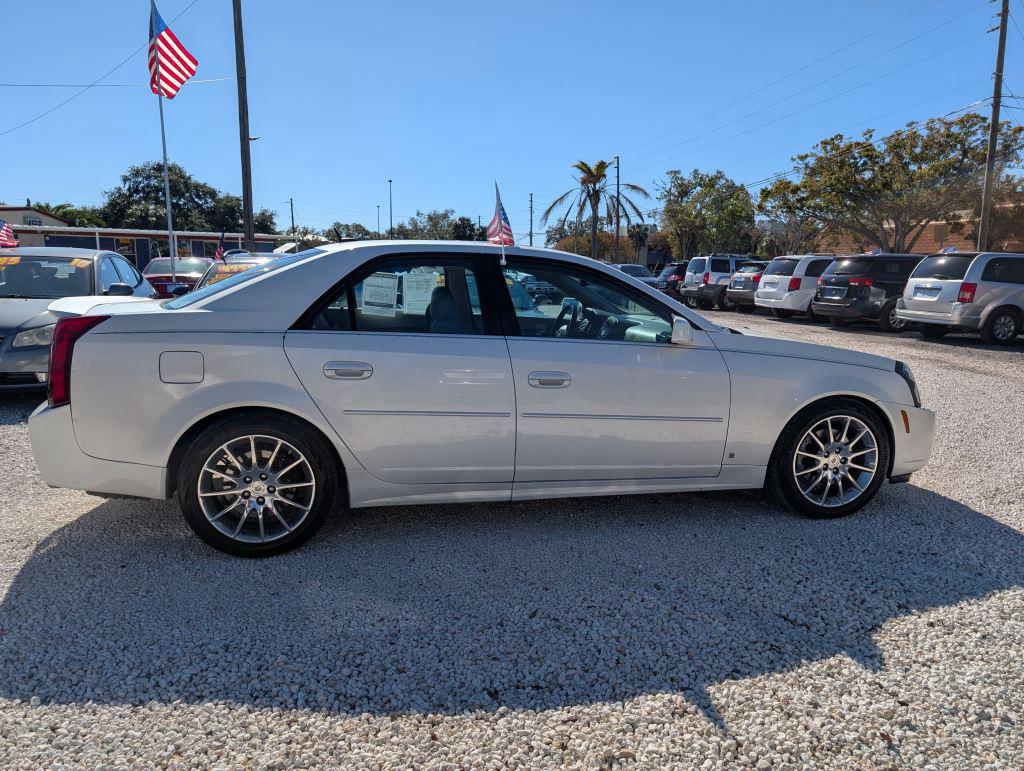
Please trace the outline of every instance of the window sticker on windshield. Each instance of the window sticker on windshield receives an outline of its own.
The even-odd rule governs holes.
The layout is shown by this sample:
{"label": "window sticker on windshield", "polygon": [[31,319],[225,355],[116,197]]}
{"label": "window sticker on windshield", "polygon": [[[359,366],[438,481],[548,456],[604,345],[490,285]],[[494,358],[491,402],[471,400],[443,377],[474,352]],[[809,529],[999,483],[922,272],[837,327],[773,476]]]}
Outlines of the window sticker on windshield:
{"label": "window sticker on windshield", "polygon": [[85,268],[91,266],[91,260],[79,258],[75,258],[70,261],[70,265],[75,268]]}
{"label": "window sticker on windshield", "polygon": [[362,311],[363,315],[396,317],[398,283],[398,275],[389,273],[375,273],[364,280],[362,296]]}
{"label": "window sticker on windshield", "polygon": [[232,264],[223,264],[218,266],[217,273],[222,274],[228,274],[242,272],[254,266],[252,264],[240,263],[236,263]]}
{"label": "window sticker on windshield", "polygon": [[406,273],[403,278],[403,297],[404,311],[407,313],[424,314],[430,302],[432,293],[437,284],[436,279],[438,274],[432,273]]}
{"label": "window sticker on windshield", "polygon": [[21,256],[11,256],[9,257],[0,257],[0,267],[13,266],[19,264],[21,260]]}

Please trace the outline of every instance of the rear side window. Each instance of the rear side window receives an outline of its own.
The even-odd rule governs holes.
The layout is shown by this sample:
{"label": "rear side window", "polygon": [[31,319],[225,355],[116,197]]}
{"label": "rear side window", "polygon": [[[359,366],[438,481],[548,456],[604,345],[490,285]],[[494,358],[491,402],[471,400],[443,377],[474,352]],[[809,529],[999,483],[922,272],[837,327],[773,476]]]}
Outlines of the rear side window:
{"label": "rear side window", "polygon": [[941,280],[962,280],[974,258],[974,255],[942,254],[938,254],[925,257],[912,273],[912,278],[919,278]]}
{"label": "rear side window", "polygon": [[991,259],[985,267],[981,279],[987,281],[1020,284],[1024,284],[1024,258],[1001,257]]}
{"label": "rear side window", "polygon": [[909,260],[896,260],[881,258],[874,262],[871,271],[872,275],[879,278],[895,278],[909,275],[914,266],[914,262]]}
{"label": "rear side window", "polygon": [[832,262],[832,259],[827,260],[815,260],[808,264],[805,274],[808,277],[820,277]]}
{"label": "rear side window", "polygon": [[703,258],[696,258],[691,261],[688,265],[687,270],[688,272],[697,273],[703,272],[707,261]]}
{"label": "rear side window", "polygon": [[712,258],[710,261],[710,271],[714,273],[728,273],[732,272],[732,266],[731,261],[727,258]]}
{"label": "rear side window", "polygon": [[765,271],[765,275],[791,276],[794,272],[799,260],[785,259],[775,259],[769,265]]}

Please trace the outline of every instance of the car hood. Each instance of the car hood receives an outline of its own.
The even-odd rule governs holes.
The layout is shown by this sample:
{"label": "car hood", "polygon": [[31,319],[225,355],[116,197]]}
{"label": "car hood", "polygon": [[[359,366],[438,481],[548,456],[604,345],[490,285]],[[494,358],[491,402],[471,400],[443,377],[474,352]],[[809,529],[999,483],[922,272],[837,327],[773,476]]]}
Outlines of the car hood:
{"label": "car hood", "polygon": [[55,301],[51,298],[29,299],[9,298],[0,298],[0,330],[29,329],[56,322],[54,316],[47,311],[48,306]]}
{"label": "car hood", "polygon": [[741,329],[737,335],[736,331],[708,332],[711,339],[720,350],[805,359],[867,367],[889,371],[895,370],[895,360],[883,357],[842,348],[803,342],[783,337],[769,336],[753,330]]}

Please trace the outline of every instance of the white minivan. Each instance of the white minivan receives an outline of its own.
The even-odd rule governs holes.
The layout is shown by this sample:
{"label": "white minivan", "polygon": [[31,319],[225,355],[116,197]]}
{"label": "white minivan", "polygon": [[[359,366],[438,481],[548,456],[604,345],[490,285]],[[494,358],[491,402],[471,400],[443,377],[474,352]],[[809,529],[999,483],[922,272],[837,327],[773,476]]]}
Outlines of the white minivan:
{"label": "white minivan", "polygon": [[835,256],[809,254],[807,255],[786,255],[775,258],[766,269],[755,294],[755,306],[769,308],[773,315],[779,318],[786,318],[796,313],[806,313],[812,320],[817,319],[810,307],[816,291],[818,279],[833,261]]}

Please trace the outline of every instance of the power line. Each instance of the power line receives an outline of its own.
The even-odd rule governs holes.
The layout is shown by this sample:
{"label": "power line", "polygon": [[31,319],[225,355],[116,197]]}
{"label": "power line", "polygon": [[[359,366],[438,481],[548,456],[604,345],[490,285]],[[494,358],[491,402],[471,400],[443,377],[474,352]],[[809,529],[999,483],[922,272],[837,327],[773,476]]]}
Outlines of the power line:
{"label": "power line", "polygon": [[[120,68],[144,49],[148,48],[149,40],[137,48],[117,64],[94,81],[47,110],[35,116],[0,133],[1,138],[34,123],[47,116],[76,99],[90,89],[95,87]],[[191,0],[184,9],[171,19],[171,24],[192,8],[200,0]]]}
{"label": "power line", "polygon": [[[7,88],[92,88],[147,87],[151,87],[149,82],[141,83],[96,83],[92,84],[70,83],[0,83],[0,87]],[[183,84],[182,88],[189,85],[211,83],[236,80],[232,75],[224,77],[201,79],[190,79]]]}

